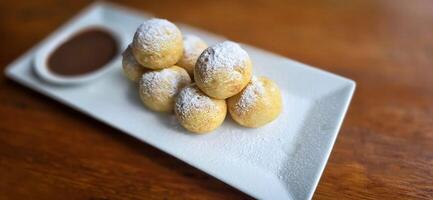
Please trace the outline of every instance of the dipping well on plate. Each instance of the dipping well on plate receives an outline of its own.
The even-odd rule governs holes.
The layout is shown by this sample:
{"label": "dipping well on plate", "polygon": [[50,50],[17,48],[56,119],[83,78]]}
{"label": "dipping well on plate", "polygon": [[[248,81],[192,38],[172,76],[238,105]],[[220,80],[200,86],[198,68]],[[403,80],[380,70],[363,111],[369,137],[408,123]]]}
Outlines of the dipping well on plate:
{"label": "dipping well on plate", "polygon": [[54,52],[50,55],[47,63],[49,70],[56,74],[66,76],[74,76],[81,75],[95,71],[101,68],[113,59],[116,55],[119,49],[119,47],[115,39],[112,34],[100,28],[95,27],[83,30],[73,36],[54,50]]}

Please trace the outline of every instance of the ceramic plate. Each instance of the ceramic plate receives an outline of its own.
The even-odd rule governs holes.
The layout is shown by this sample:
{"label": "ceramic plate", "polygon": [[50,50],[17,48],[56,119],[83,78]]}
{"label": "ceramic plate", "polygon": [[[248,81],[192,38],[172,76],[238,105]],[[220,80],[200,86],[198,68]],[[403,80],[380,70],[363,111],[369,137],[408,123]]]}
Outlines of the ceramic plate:
{"label": "ceramic plate", "polygon": [[[32,62],[35,52],[49,43],[52,38],[90,24],[103,24],[122,34],[125,45],[131,41],[134,32],[139,24],[151,16],[136,11],[105,3],[96,3],[87,8],[55,32],[7,67],[6,73],[11,79],[97,119],[159,149],[172,155],[254,197],[262,199],[310,199],[317,185],[330,153],[352,96],[355,86],[353,81],[244,44],[241,45],[250,55],[253,61],[255,74],[269,77],[277,82],[283,92],[284,110],[277,120],[261,128],[249,129],[238,126],[228,117],[222,127],[207,135],[198,135],[188,134],[176,121],[172,115],[151,112],[142,106],[135,87],[127,81],[121,72],[121,60],[116,60],[118,67],[113,68],[103,76],[86,84],[70,86],[52,85],[38,78],[32,71]],[[183,32],[198,35],[211,44],[224,40],[224,38],[184,25],[177,23]]]}

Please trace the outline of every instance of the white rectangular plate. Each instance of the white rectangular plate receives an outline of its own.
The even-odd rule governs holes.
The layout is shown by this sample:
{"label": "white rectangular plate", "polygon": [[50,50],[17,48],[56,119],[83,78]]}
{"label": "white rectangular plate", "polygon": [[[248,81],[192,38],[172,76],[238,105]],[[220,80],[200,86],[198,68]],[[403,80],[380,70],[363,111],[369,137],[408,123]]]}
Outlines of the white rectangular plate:
{"label": "white rectangular plate", "polygon": [[[135,87],[122,76],[120,59],[117,61],[119,67],[112,70],[98,80],[82,85],[64,87],[47,84],[32,73],[32,61],[34,52],[52,38],[63,32],[79,28],[90,23],[103,24],[119,31],[124,37],[125,42],[130,42],[137,26],[150,16],[121,7],[105,3],[95,3],[7,67],[6,71],[7,77],[76,109],[178,158],[254,197],[262,199],[310,199],[317,185],[334,143],[355,87],[355,83],[350,80],[247,45],[241,45],[250,55],[253,61],[255,74],[269,77],[277,82],[283,92],[284,110],[277,120],[263,127],[255,129],[242,128],[234,123],[228,118],[220,128],[208,135],[197,135],[189,134],[179,126],[172,115],[150,112],[142,106]],[[185,25],[178,24],[182,31],[200,36],[210,44],[224,40],[223,38]]]}

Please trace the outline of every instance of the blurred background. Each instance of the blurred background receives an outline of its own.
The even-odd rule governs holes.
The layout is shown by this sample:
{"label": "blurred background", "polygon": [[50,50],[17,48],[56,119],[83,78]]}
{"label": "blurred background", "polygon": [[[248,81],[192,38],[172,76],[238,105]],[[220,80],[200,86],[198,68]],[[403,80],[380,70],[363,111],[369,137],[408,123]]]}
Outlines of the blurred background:
{"label": "blurred background", "polygon": [[[384,0],[258,1],[159,1],[125,0],[113,2],[178,22],[188,24],[229,38],[235,41],[249,44],[355,80],[358,84],[354,97],[328,163],[315,194],[314,199],[338,199],[342,198],[365,199],[433,199],[433,1],[423,0]],[[246,195],[172,157],[83,115],[69,108],[6,79],[2,72],[0,79],[0,199],[27,199],[31,198],[50,199],[66,198],[77,199],[135,199],[250,199]],[[45,37],[92,2],[81,0],[60,1],[56,0],[40,0],[36,1],[0,1],[0,63],[3,68]]]}

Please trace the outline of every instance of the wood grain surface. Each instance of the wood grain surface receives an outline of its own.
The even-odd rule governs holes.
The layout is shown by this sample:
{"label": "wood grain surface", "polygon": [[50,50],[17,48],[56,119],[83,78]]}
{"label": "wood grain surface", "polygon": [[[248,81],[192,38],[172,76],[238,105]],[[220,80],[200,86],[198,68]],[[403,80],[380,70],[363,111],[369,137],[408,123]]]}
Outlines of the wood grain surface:
{"label": "wood grain surface", "polygon": [[[171,20],[186,23],[227,37],[233,40],[253,45],[350,78],[357,82],[357,90],[327,166],[314,196],[315,199],[433,199],[433,1],[360,0],[286,1],[145,1],[141,0],[117,2]],[[0,199],[249,199],[250,197],[175,158],[26,88],[6,79],[2,73],[0,79]],[[78,0],[63,1],[53,0],[24,1],[0,1],[0,63],[3,68],[87,5],[90,1]]]}

